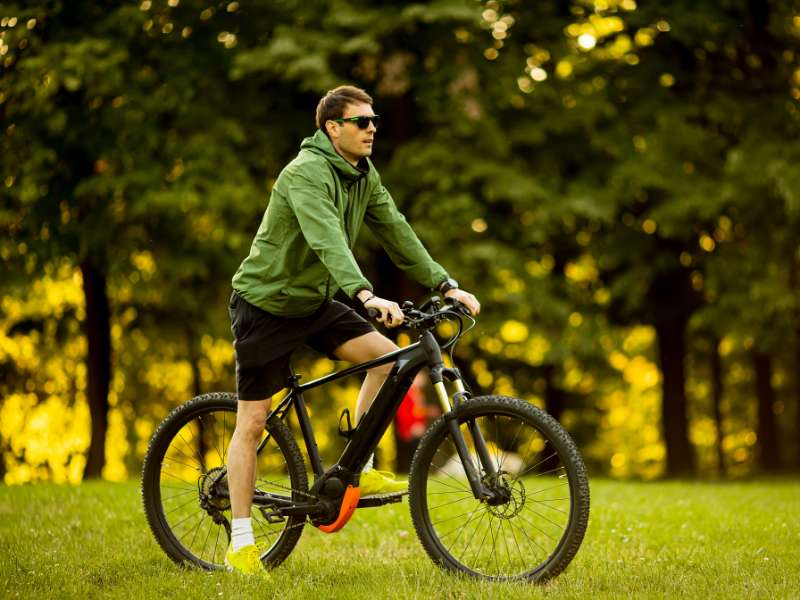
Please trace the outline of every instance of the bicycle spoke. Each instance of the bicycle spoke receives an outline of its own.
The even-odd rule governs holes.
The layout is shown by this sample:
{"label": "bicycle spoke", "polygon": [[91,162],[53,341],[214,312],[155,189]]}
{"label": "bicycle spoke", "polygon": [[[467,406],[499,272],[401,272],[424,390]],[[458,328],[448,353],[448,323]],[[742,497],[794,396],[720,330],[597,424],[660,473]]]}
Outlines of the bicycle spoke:
{"label": "bicycle spoke", "polygon": [[216,562],[216,559],[218,550],[219,536],[223,527],[221,526],[217,528],[217,534],[215,538],[214,548],[212,556],[212,561],[210,562]]}
{"label": "bicycle spoke", "polygon": [[195,502],[197,501],[193,498],[188,501],[176,507],[165,513],[166,516],[166,514],[170,514],[183,507]]}
{"label": "bicycle spoke", "polygon": [[170,458],[170,463],[176,463],[184,466],[191,469],[195,470],[199,472],[202,472],[200,468],[182,462],[174,459],[173,457],[171,460]]}
{"label": "bicycle spoke", "polygon": [[540,503],[543,507],[559,512],[563,514],[568,515],[567,511],[549,505],[544,503],[549,502],[569,500],[569,498],[557,498],[559,499],[546,500],[548,499],[537,500],[534,502]]}
{"label": "bicycle spoke", "polygon": [[208,540],[213,529],[213,522],[212,522],[208,529],[205,540],[204,539],[202,551],[201,550],[200,555],[201,559],[204,556],[208,541]]}
{"label": "bicycle spoke", "polygon": [[205,520],[207,517],[206,515],[202,515],[200,520],[198,524],[196,526],[194,530],[194,534],[191,541],[189,545],[190,548],[194,546],[194,542],[202,524]]}
{"label": "bicycle spoke", "polygon": [[264,526],[261,520],[254,517],[252,520],[257,526],[261,532],[259,535],[255,536],[257,538],[268,538],[267,532],[265,531]]}
{"label": "bicycle spoke", "polygon": [[528,506],[524,506],[524,510],[527,510],[541,518],[550,523],[556,527],[560,528],[563,526],[562,525],[558,523],[539,513],[532,508]]}
{"label": "bicycle spoke", "polygon": [[537,494],[553,489],[567,485],[569,485],[568,484],[567,480],[563,482],[554,486],[549,487],[538,490],[537,491],[530,494],[531,496]]}
{"label": "bicycle spoke", "polygon": [[222,451],[220,455],[221,460],[224,464],[226,462],[225,457],[225,445],[226,429],[227,431],[226,424],[226,415],[227,414],[223,413],[223,421],[222,434],[220,438],[222,446]]}
{"label": "bicycle spoke", "polygon": [[[499,565],[497,564],[496,539],[494,533],[494,529],[490,520],[489,532],[492,545],[492,551],[491,555],[495,560],[495,572],[499,574]],[[491,563],[491,558],[490,561]]]}
{"label": "bicycle spoke", "polygon": [[456,537],[452,543],[455,544],[463,531],[465,531],[467,525],[471,522],[478,517],[474,516],[475,512],[482,508],[481,504],[477,504],[477,505],[468,518],[464,524],[456,527],[448,532],[442,535],[438,536],[441,541],[446,537],[447,537],[455,531],[459,531],[459,535]]}
{"label": "bicycle spoke", "polygon": [[465,515],[470,514],[470,510],[465,512],[446,519],[434,522],[431,524],[435,525],[450,521],[454,519],[459,518]]}
{"label": "bicycle spoke", "polygon": [[[176,533],[179,525],[180,525],[192,518],[198,516],[198,513],[194,512],[196,513],[191,513],[186,517],[177,523],[173,525],[173,529]],[[188,533],[191,529],[191,524],[184,532],[179,535],[182,537]],[[200,521],[205,517],[204,513],[199,513]]]}
{"label": "bicycle spoke", "polygon": [[[449,487],[459,492],[464,492],[468,490],[471,494],[471,489],[467,487],[456,487],[443,481],[439,479],[437,480],[433,480],[428,483],[432,484],[435,483],[441,485],[445,485],[443,486]],[[442,492],[445,493],[455,493],[453,492]]]}
{"label": "bicycle spoke", "polygon": [[458,499],[435,506],[430,507],[430,510],[432,510],[446,506],[456,503],[462,502],[471,498],[467,497],[466,498],[462,498]]}
{"label": "bicycle spoke", "polygon": [[527,523],[532,527],[541,533],[546,537],[552,541],[558,541],[552,537],[546,532],[530,521],[524,517],[523,517],[521,513],[517,516]]}
{"label": "bicycle spoke", "polygon": [[[486,511],[482,511],[479,518],[474,530],[472,534],[463,548],[461,552],[462,554],[466,552],[467,548],[471,545],[471,543],[479,529],[481,524],[488,513]],[[455,541],[454,539],[453,546],[456,543],[459,536],[458,535]],[[462,532],[463,530],[466,528],[462,528]]]}
{"label": "bicycle spoke", "polygon": [[[186,454],[179,448],[175,445],[176,446],[171,446],[170,450],[173,450],[178,453],[182,456],[187,460],[191,461],[195,461],[195,458]],[[196,467],[189,466],[189,468],[203,472],[202,465],[200,465],[200,468]],[[168,460],[171,462],[179,462],[172,458]]]}
{"label": "bicycle spoke", "polygon": [[540,545],[534,540],[530,538],[530,537],[525,529],[526,528],[522,528],[520,529],[530,543],[536,546],[540,549],[546,554],[547,554],[547,550]]}
{"label": "bicycle spoke", "polygon": [[[207,471],[204,458],[200,454],[199,449],[195,448],[194,452],[198,456],[199,463],[203,472]],[[178,435],[184,443],[187,446],[191,448],[193,446],[187,442],[183,436],[183,428],[178,433]],[[194,434],[192,434],[192,439],[194,439]]]}
{"label": "bicycle spoke", "polygon": [[161,484],[162,489],[169,489],[182,490],[182,492],[178,494],[174,494],[169,497],[180,496],[187,493],[197,492],[197,486],[174,486]]}
{"label": "bicycle spoke", "polygon": [[[487,525],[487,529],[484,533],[484,535],[478,548],[476,552],[473,556],[473,559],[477,561],[472,567],[476,566],[477,562],[480,558],[480,552],[482,549],[489,531],[491,528],[491,522],[492,518],[490,515],[489,519],[489,523]],[[487,512],[486,514],[491,514]]]}
{"label": "bicycle spoke", "polygon": [[556,456],[557,456],[557,452],[555,450],[554,452],[544,459],[540,460],[539,462],[525,470],[518,475],[517,474],[517,478],[520,478],[527,473],[541,464],[551,459]]}
{"label": "bicycle spoke", "polygon": [[[448,477],[458,484],[459,486],[463,485],[463,481],[457,479],[451,474],[445,471],[438,467],[437,473]],[[458,454],[453,443],[448,439],[452,448],[453,452],[448,454],[448,461],[444,464],[447,464],[454,457],[458,457]],[[443,483],[441,480],[438,482]],[[437,454],[439,451],[437,448]]]}
{"label": "bicycle spoke", "polygon": [[541,477],[548,474],[561,470],[565,470],[565,468],[562,464],[561,466],[538,473],[532,477]]}
{"label": "bicycle spoke", "polygon": [[509,528],[511,532],[512,536],[512,538],[517,549],[517,552],[520,558],[520,563],[524,565],[524,558],[514,531],[514,527],[509,522]]}

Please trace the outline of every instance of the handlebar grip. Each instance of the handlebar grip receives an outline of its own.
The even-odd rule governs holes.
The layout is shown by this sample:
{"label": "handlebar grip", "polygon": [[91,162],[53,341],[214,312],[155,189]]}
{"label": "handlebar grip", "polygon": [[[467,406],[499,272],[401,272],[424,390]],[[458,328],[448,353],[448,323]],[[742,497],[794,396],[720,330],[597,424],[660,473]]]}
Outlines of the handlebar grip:
{"label": "handlebar grip", "polygon": [[371,319],[375,319],[381,315],[380,311],[374,308],[368,308],[367,311],[367,316]]}
{"label": "handlebar grip", "polygon": [[464,304],[457,300],[453,298],[448,298],[444,301],[458,312],[468,316],[472,316],[471,311]]}

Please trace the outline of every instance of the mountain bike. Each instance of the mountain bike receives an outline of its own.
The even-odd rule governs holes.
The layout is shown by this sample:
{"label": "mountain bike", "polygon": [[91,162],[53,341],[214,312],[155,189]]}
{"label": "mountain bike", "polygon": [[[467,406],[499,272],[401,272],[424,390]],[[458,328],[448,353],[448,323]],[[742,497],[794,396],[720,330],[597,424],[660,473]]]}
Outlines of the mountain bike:
{"label": "mountain bike", "polygon": [[[307,524],[329,534],[344,528],[356,509],[380,506],[401,501],[405,493],[360,497],[359,475],[384,434],[418,371],[427,367],[443,414],[428,427],[413,457],[409,477],[408,503],[415,530],[425,551],[438,567],[484,579],[545,581],[560,574],[576,554],[585,533],[589,512],[589,488],[585,466],[574,441],[555,419],[527,401],[497,395],[473,397],[457,368],[446,365],[442,352],[449,353],[451,366],[455,343],[476,323],[466,308],[456,302],[435,297],[417,309],[409,302],[403,303],[404,328],[416,331],[417,341],[402,349],[303,384],[292,370],[287,394],[268,415],[257,451],[257,476],[252,515],[257,542],[265,543],[261,559],[266,568],[274,568],[287,558]],[[236,395],[229,393],[212,393],[199,396],[174,409],[157,428],[149,443],[142,474],[142,495],[147,520],[160,547],[177,563],[221,570],[231,531],[230,501],[224,459],[235,423]],[[339,419],[339,433],[348,439],[336,463],[326,469],[321,460],[303,392],[389,362],[394,366],[373,403],[355,427],[346,408]],[[294,412],[311,469],[310,480],[304,457],[286,420]],[[451,322],[450,333],[437,339],[445,321]]]}

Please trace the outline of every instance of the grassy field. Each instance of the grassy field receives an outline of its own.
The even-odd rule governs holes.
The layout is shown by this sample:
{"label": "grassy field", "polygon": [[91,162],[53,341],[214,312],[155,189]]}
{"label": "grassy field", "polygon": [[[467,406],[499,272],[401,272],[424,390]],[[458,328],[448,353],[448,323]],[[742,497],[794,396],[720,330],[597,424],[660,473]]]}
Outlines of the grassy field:
{"label": "grassy field", "polygon": [[592,480],[592,513],[587,536],[575,560],[563,575],[545,586],[480,583],[443,573],[432,565],[416,539],[406,504],[359,510],[345,530],[330,536],[308,527],[293,555],[266,581],[254,581],[226,573],[209,573],[178,568],[160,551],[144,520],[136,484],[87,483],[79,487],[52,486],[0,487],[0,597],[5,598],[322,598],[609,598],[627,597],[668,598],[800,598],[800,481],[784,479],[733,483],[674,482],[630,483]]}

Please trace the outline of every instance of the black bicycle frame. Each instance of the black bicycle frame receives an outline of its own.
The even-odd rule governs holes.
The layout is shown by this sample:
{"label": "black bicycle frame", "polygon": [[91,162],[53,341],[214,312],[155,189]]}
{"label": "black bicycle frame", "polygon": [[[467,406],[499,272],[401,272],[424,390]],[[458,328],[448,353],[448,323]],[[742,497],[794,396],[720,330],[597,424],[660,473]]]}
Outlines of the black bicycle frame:
{"label": "black bicycle frame", "polygon": [[[430,367],[432,383],[443,390],[443,375],[457,380],[457,371],[444,368],[440,347],[430,331],[424,331],[418,342],[378,358],[320,378],[305,384],[298,384],[299,377],[292,372],[289,382],[289,392],[267,418],[284,418],[293,404],[315,478],[315,483],[334,472],[354,474],[360,473],[396,414],[399,406],[418,372],[425,366]],[[394,365],[372,404],[356,425],[337,463],[326,471],[322,462],[303,396],[303,392],[345,377],[363,372],[375,367],[393,362]],[[476,498],[492,498],[495,494],[484,485],[472,460],[456,420],[452,417],[446,417],[449,421],[448,426],[472,489]],[[486,473],[494,473],[495,469],[488,452],[485,441],[473,423],[469,428],[480,461]],[[280,498],[270,494],[265,494],[266,500],[288,505],[292,504],[288,498]],[[258,453],[266,445],[269,436],[259,444]],[[308,512],[299,506],[291,512]],[[445,410],[450,415],[449,404]]]}
{"label": "black bicycle frame", "polygon": [[[270,414],[270,419],[274,414],[283,419],[293,404],[315,478],[325,473],[303,395],[306,391],[345,377],[363,372],[375,367],[394,362],[394,366],[370,407],[356,425],[336,465],[352,472],[360,472],[394,418],[398,408],[418,372],[425,366],[435,367],[441,363],[441,353],[431,333],[425,332],[422,340],[409,346],[375,359],[303,384],[298,383],[299,377],[292,373],[289,383],[289,393]],[[427,344],[425,336],[431,336]]]}

